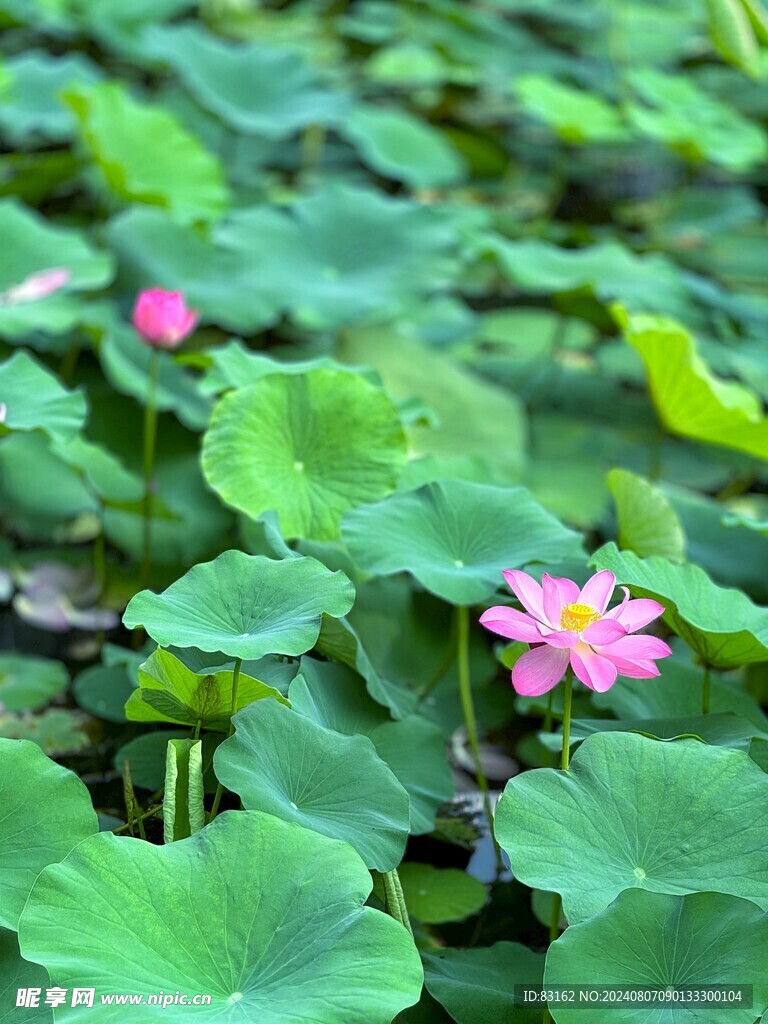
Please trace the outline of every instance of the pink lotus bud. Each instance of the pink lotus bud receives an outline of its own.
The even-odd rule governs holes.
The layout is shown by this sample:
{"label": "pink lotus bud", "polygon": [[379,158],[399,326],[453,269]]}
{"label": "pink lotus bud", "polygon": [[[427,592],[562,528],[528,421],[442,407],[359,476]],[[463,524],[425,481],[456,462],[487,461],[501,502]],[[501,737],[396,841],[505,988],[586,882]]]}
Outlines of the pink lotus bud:
{"label": "pink lotus bud", "polygon": [[132,321],[135,328],[144,341],[154,347],[169,349],[176,348],[194,329],[198,320],[198,313],[188,308],[182,293],[166,291],[162,289],[151,289],[140,292],[134,308]]}
{"label": "pink lotus bud", "polygon": [[63,287],[70,280],[71,272],[68,268],[56,267],[31,274],[20,283],[7,290],[2,297],[5,304],[13,304],[36,301],[45,297]]}

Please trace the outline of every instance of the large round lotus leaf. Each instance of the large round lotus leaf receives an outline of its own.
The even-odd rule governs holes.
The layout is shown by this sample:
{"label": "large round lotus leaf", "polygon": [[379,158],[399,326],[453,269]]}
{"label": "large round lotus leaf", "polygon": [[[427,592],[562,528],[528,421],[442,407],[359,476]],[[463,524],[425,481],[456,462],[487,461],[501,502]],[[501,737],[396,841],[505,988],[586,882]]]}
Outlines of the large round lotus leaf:
{"label": "large round lotus leaf", "polygon": [[[263,813],[226,812],[195,836],[161,847],[104,833],[82,843],[64,863],[41,873],[24,912],[19,933],[23,956],[47,966],[53,983],[68,988],[87,984],[102,992],[210,994],[210,1006],[169,1005],[153,1016],[172,1022],[218,1022],[268,1021],[272,1024],[294,1024],[298,1019],[323,1024],[388,1024],[400,1010],[418,1000],[423,977],[419,958],[408,932],[395,920],[363,904],[371,889],[370,875],[351,847]],[[65,1024],[129,1021],[132,1013],[101,1005],[98,997],[93,1007],[60,1007],[56,1016]]]}
{"label": "large round lotus leaf", "polygon": [[361,677],[345,665],[334,662],[318,662],[304,657],[300,673],[290,685],[289,696],[293,708],[325,727],[347,735],[364,734],[371,739],[379,756],[387,764],[406,790],[410,799],[410,828],[413,835],[434,831],[436,811],[454,795],[454,788],[443,735],[438,726],[419,715],[409,715],[399,721],[392,721],[387,710],[375,702],[369,694]]}
{"label": "large round lotus leaf", "polygon": [[[81,86],[64,93],[64,98],[76,115],[83,139],[95,162],[100,166],[108,187],[122,199],[165,207],[178,219],[185,222],[218,218],[228,205],[228,195],[222,169],[216,158],[166,110],[156,104],[137,103],[122,83],[112,81],[88,87]],[[184,166],[184,174],[180,176],[177,169]]]}
{"label": "large round lotus leaf", "polygon": [[71,330],[82,314],[82,302],[73,292],[96,289],[107,285],[113,276],[113,260],[109,254],[95,250],[78,231],[56,226],[12,198],[0,200],[0,236],[5,240],[0,256],[0,293],[5,293],[24,282],[31,275],[55,268],[67,268],[71,275],[63,288],[35,301],[5,302],[0,305],[0,335],[7,340],[23,339],[37,330],[52,334],[60,334]]}
{"label": "large round lotus leaf", "polygon": [[608,569],[614,573],[619,584],[627,584],[635,597],[648,597],[660,601],[665,607],[664,621],[694,649],[703,661],[715,667],[726,668],[768,660],[768,610],[755,604],[741,591],[720,587],[698,566],[690,564],[676,565],[658,556],[640,559],[631,551],[619,551],[615,544],[609,542],[593,555],[591,564],[600,569]]}
{"label": "large round lotus leaf", "polygon": [[681,893],[711,890],[747,898],[768,908],[768,876],[764,864],[764,851],[768,842],[768,778],[744,752],[706,745],[694,739],[663,742],[628,733],[600,733],[587,738],[572,759],[569,772],[538,768],[509,781],[497,808],[495,830],[498,841],[509,856],[514,875],[526,885],[562,893],[564,914],[574,924],[603,910],[624,888],[637,887],[658,892]]}
{"label": "large round lotus leaf", "polygon": [[[198,675],[166,650],[159,647],[139,669],[139,687],[131,693],[125,706],[126,718],[131,721],[156,721],[195,726],[198,722],[209,729],[226,732],[232,713],[233,669]],[[237,697],[237,711],[254,701],[271,697],[283,703],[288,703],[279,691],[242,672],[239,678]]]}
{"label": "large round lotus leaf", "polygon": [[19,915],[37,874],[46,865],[62,859],[81,840],[97,831],[97,820],[87,789],[73,773],[50,760],[35,743],[24,740],[0,739],[0,926],[15,929]]}
{"label": "large round lotus leaf", "polygon": [[368,573],[382,575],[407,571],[434,594],[456,604],[473,604],[489,598],[501,583],[501,570],[520,566],[530,561],[578,557],[582,552],[581,538],[542,508],[528,491],[522,488],[503,488],[457,480],[432,482],[416,491],[395,494],[379,503],[354,509],[344,517],[342,535],[356,564]]}
{"label": "large round lotus leaf", "polygon": [[[600,990],[629,984],[662,988],[753,985],[753,1001],[694,1005],[665,1009],[648,1005],[588,1007],[589,1024],[658,1024],[661,1020],[670,1024],[752,1024],[756,1013],[768,1002],[768,974],[764,968],[768,954],[768,916],[750,901],[712,892],[701,892],[680,896],[631,889],[622,893],[606,910],[589,920],[571,927],[548,949],[544,986],[586,985]],[[549,1008],[556,1024],[577,1024],[585,1019],[584,1004]]]}
{"label": "large round lotus leaf", "polygon": [[304,557],[279,561],[229,550],[210,562],[198,564],[160,594],[145,590],[133,596],[122,619],[129,629],[141,626],[160,646],[195,647],[206,652],[220,652],[232,658],[257,659],[271,653],[295,656],[309,650],[318,638],[322,615],[341,616],[348,611],[354,599],[354,588],[342,572],[333,573],[315,559]]}
{"label": "large round lotus leaf", "polygon": [[84,424],[87,406],[84,394],[79,391],[69,391],[60,384],[57,378],[24,351],[18,351],[0,365],[0,393],[6,413],[0,427],[0,434],[4,428],[19,431],[43,430],[52,437],[62,441],[74,436]]}
{"label": "large round lotus leaf", "polygon": [[336,538],[342,513],[357,504],[374,501],[393,490],[406,457],[406,439],[395,407],[382,391],[358,376],[345,371],[315,370],[300,376],[277,374],[224,396],[215,407],[203,444],[202,464],[207,480],[228,504],[254,517],[268,510],[276,510],[284,537]]}
{"label": "large round lotus leaf", "polygon": [[26,655],[0,654],[0,705],[10,711],[36,710],[46,705],[67,687],[69,677],[64,663],[54,660]]}
{"label": "large round lotus leaf", "polygon": [[365,318],[385,321],[451,281],[458,270],[454,255],[457,239],[456,226],[449,213],[401,199],[390,198],[373,191],[333,183],[298,202],[286,214],[267,207],[254,207],[234,212],[216,232],[217,241],[225,248],[237,253],[252,268],[254,288],[271,298],[303,325],[315,328],[337,328]]}
{"label": "large round lotus leaf", "polygon": [[[44,967],[21,958],[16,933],[0,928],[0,1024],[53,1024],[53,1012],[50,1005],[45,1005],[45,991],[50,985],[49,976]],[[17,1007],[18,989],[41,989],[41,996],[38,1007]]]}
{"label": "large round lotus leaf", "polygon": [[237,731],[218,748],[214,759],[215,773],[223,785],[240,796],[246,808],[263,811],[348,843],[358,852],[368,866],[382,871],[393,870],[402,859],[409,828],[409,800],[406,792],[366,736],[343,736],[273,701],[257,701],[232,718]]}
{"label": "large round lotus leaf", "polygon": [[458,1024],[487,1024],[490,1020],[512,1024],[541,1024],[541,1009],[529,1010],[514,1006],[514,985],[519,984],[537,986],[541,984],[544,967],[544,957],[515,942],[498,942],[491,946],[465,949],[448,949],[423,954],[426,987],[430,994],[442,1004]]}
{"label": "large round lotus leaf", "polygon": [[312,67],[295,50],[263,44],[234,45],[189,23],[175,28],[156,28],[144,35],[150,52],[171,65],[189,91],[201,105],[240,132],[257,134],[270,138],[285,138],[306,125],[319,124],[338,119],[347,103],[344,97],[323,87]]}

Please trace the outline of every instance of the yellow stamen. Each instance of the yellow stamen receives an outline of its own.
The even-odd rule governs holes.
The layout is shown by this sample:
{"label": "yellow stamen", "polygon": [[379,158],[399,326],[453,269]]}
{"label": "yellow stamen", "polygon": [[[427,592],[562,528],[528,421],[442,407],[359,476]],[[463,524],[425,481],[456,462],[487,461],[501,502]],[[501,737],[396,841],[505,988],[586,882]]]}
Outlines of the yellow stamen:
{"label": "yellow stamen", "polygon": [[560,625],[562,629],[575,632],[580,633],[592,623],[600,619],[601,615],[591,606],[585,604],[575,603],[571,603],[562,609]]}

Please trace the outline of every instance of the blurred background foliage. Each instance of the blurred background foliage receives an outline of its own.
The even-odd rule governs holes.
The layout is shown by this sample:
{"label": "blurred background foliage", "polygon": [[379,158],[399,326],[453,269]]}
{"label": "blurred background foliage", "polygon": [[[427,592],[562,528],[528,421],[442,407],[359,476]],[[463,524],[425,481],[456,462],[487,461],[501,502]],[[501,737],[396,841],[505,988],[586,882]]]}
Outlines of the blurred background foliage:
{"label": "blurred background foliage", "polygon": [[[762,405],[768,394],[768,233],[765,219],[768,98],[765,19],[752,0],[483,0],[273,0],[0,0],[2,60],[0,64],[0,357],[22,345],[72,389],[68,425],[58,435],[16,432],[0,448],[0,514],[14,547],[0,548],[0,562],[13,569],[17,610],[35,603],[24,591],[24,568],[49,552],[77,567],[95,556],[114,609],[133,593],[141,529],[141,419],[150,359],[127,320],[137,289],[152,286],[183,290],[201,314],[201,329],[162,368],[158,396],[161,415],[152,559],[168,576],[231,545],[264,551],[267,528],[221,506],[202,479],[199,444],[217,395],[275,370],[272,361],[322,360],[363,367],[395,397],[408,431],[410,457],[400,489],[451,476],[485,483],[526,485],[551,512],[594,536],[615,536],[615,514],[656,506],[682,550],[720,582],[768,600],[764,561],[768,443]],[[67,287],[35,303],[15,303],[7,297],[30,274],[59,265],[72,271]],[[57,609],[88,606],[74,578],[56,589]],[[617,466],[655,482],[644,507],[634,483],[605,476]]]}

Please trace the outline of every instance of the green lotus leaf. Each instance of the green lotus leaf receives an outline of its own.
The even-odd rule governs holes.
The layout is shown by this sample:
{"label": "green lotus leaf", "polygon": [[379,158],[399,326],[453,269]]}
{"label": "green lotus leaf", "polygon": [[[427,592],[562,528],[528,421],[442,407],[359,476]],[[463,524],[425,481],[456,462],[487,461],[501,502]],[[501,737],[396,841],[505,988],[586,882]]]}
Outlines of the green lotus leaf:
{"label": "green lotus leaf", "polygon": [[[201,473],[197,450],[181,452],[172,451],[158,458],[155,469],[156,492],[153,497],[152,514],[151,552],[153,564],[173,565],[193,563],[221,545],[222,537],[226,537],[233,518],[206,486]],[[136,560],[141,558],[143,542],[143,508],[141,502],[107,504],[104,513],[104,529],[109,540]]]}
{"label": "green lotus leaf", "polygon": [[12,341],[24,339],[34,331],[57,335],[70,331],[81,318],[83,310],[82,299],[75,293],[105,287],[113,277],[113,259],[110,254],[98,251],[89,244],[81,233],[72,229],[59,227],[13,198],[0,200],[0,234],[6,242],[0,255],[0,293],[6,293],[34,274],[56,268],[69,269],[70,277],[63,287],[45,297],[32,301],[3,302],[0,306],[0,337]]}
{"label": "green lotus leaf", "polygon": [[333,616],[345,615],[354,600],[354,589],[342,572],[332,573],[316,560],[306,557],[277,561],[232,550],[224,552],[211,562],[198,564],[159,595],[147,590],[133,596],[122,619],[129,630],[141,626],[161,646],[195,647],[203,651],[222,653],[232,658],[257,659],[269,654],[299,655],[310,649],[316,642],[323,613]]}
{"label": "green lotus leaf", "polygon": [[708,16],[710,34],[717,49],[725,60],[755,78],[760,78],[760,48],[758,40],[750,22],[747,4],[743,4],[738,0],[707,0],[706,5]]}
{"label": "green lotus leaf", "polygon": [[[388,1024],[398,1012],[418,999],[423,977],[418,955],[406,930],[395,920],[363,904],[372,887],[369,873],[351,847],[267,814],[227,811],[206,828],[187,839],[161,847],[104,833],[83,842],[64,863],[42,873],[26,906],[19,932],[22,955],[47,967],[53,983],[68,988],[83,985],[83,977],[99,991],[155,995],[160,991],[210,994],[211,1005],[195,1006],[193,1013],[200,1023],[269,1020],[271,1024],[290,1024],[298,1019],[324,1024]],[[93,1007],[61,1007],[55,1012],[63,1024],[113,1022],[117,1011],[97,1000]],[[171,1022],[190,1021],[190,1006],[171,1004],[155,1014]]]}
{"label": "green lotus leaf", "polygon": [[617,239],[611,239],[581,248],[570,249],[537,239],[510,240],[500,235],[480,234],[477,241],[477,255],[492,255],[513,282],[527,292],[541,294],[587,289],[603,302],[617,299],[629,306],[683,316],[689,308],[688,293],[679,269],[671,259],[659,253],[637,254]]}
{"label": "green lotus leaf", "polygon": [[267,510],[276,510],[285,537],[336,538],[342,513],[357,504],[375,500],[393,490],[406,457],[406,439],[396,410],[384,393],[360,377],[345,371],[315,370],[300,376],[274,375],[228,394],[217,403],[203,441],[202,465],[209,484],[230,505],[255,518]]}
{"label": "green lotus leaf", "polygon": [[745,753],[685,739],[666,743],[630,733],[598,733],[585,740],[574,756],[568,773],[548,768],[529,771],[510,780],[497,807],[495,831],[498,841],[508,854],[515,877],[530,886],[562,893],[564,914],[572,925],[601,912],[624,889],[637,887],[661,893],[726,892],[768,907],[768,876],[759,865],[768,834],[768,778]]}
{"label": "green lotus leaf", "polygon": [[452,214],[410,201],[387,197],[370,190],[332,184],[296,202],[287,213],[259,206],[235,212],[216,231],[217,242],[249,264],[255,288],[303,326],[332,329],[364,320],[386,320],[411,307],[452,280],[458,269],[455,254],[458,238]]}
{"label": "green lotus leaf", "polygon": [[17,431],[43,430],[52,437],[64,440],[71,438],[83,427],[87,406],[85,395],[80,391],[69,391],[60,384],[57,378],[24,351],[18,351],[0,365],[0,394],[5,410],[5,416],[0,426],[0,434],[3,429]]}
{"label": "green lotus leaf", "polygon": [[423,954],[426,987],[432,996],[442,1004],[458,1024],[488,1024],[489,1020],[514,1022],[514,1024],[541,1024],[541,1009],[530,1010],[515,1006],[513,993],[515,984],[540,986],[544,970],[544,956],[533,952],[519,943],[501,941],[491,946],[462,949],[447,949]]}
{"label": "green lotus leaf", "polygon": [[[203,394],[218,395],[232,389],[242,388],[260,381],[263,377],[275,374],[303,375],[310,371],[319,369],[334,370],[342,370],[347,369],[333,359],[323,356],[316,359],[289,361],[275,359],[261,353],[249,350],[241,341],[233,340],[223,345],[217,346],[205,354],[210,357],[211,365],[198,387]],[[356,372],[349,368],[347,372]]]}
{"label": "green lotus leaf", "polygon": [[58,142],[70,139],[75,133],[76,123],[71,111],[59,100],[59,94],[67,87],[81,85],[88,86],[98,81],[102,76],[97,66],[80,53],[74,52],[57,57],[41,50],[26,50],[6,61],[5,67],[11,77],[9,89],[0,102],[0,132],[19,147],[41,138]]}
{"label": "green lotus leaf", "polygon": [[168,843],[187,838],[205,827],[206,819],[204,800],[203,764],[203,744],[201,740],[188,739],[172,739],[168,741],[163,803],[164,842]]}
{"label": "green lotus leaf", "polygon": [[60,661],[20,654],[0,654],[0,706],[9,711],[17,711],[36,710],[46,705],[55,697],[66,689],[69,679],[65,665]]}
{"label": "green lotus leaf", "polygon": [[[123,775],[127,761],[133,785],[154,792],[164,786],[168,742],[172,739],[182,739],[189,738],[189,730],[162,729],[155,732],[146,732],[120,747],[114,758],[114,768]],[[221,734],[205,733],[204,741],[210,738],[221,740]],[[212,758],[212,752],[204,750],[204,759]]]}
{"label": "green lotus leaf", "polygon": [[479,376],[446,354],[391,326],[356,328],[344,332],[337,347],[339,358],[348,363],[374,367],[393,400],[404,403],[419,400],[435,415],[427,422],[418,421],[407,426],[409,445],[414,454],[433,457],[451,468],[434,477],[453,475],[464,476],[468,467],[490,468],[492,482],[515,483],[519,481],[525,461],[526,421],[520,401],[509,390]]}
{"label": "green lotus leaf", "polygon": [[685,555],[685,534],[679,518],[673,507],[665,496],[645,479],[624,469],[613,469],[608,473],[607,484],[614,498],[619,528],[619,548],[633,550],[640,558],[657,555],[674,562],[683,562]]}
{"label": "green lotus leaf", "polygon": [[687,76],[670,74],[655,67],[632,68],[627,77],[641,102],[627,104],[627,113],[632,124],[646,136],[659,140],[695,163],[705,160],[736,172],[746,171],[762,162],[768,152],[768,141],[764,132],[759,126],[741,115],[736,108],[720,101],[700,87]]}
{"label": "green lotus leaf", "polygon": [[73,773],[50,760],[34,742],[0,738],[0,926],[15,929],[20,914],[36,876],[45,865],[61,860],[83,839],[97,831],[97,820],[87,789]]}
{"label": "green lotus leaf", "polygon": [[[195,726],[199,721],[203,726],[216,731],[226,731],[231,715],[233,684],[233,669],[199,676],[166,650],[158,648],[139,669],[139,687],[131,693],[125,706],[126,718],[131,721],[156,721]],[[255,701],[271,697],[283,703],[288,703],[279,691],[241,672],[237,692],[238,710]]]}
{"label": "green lotus leaf", "polygon": [[109,242],[120,258],[122,282],[133,290],[141,289],[150,280],[167,289],[183,291],[191,305],[200,311],[204,320],[213,322],[225,329],[250,335],[275,322],[278,318],[281,306],[279,298],[265,294],[263,277],[253,238],[251,244],[223,245],[216,228],[211,234],[203,234],[191,225],[176,223],[168,212],[152,207],[133,207],[112,220],[108,227]]}
{"label": "green lotus leaf", "polygon": [[347,104],[346,97],[323,86],[311,65],[295,50],[264,43],[234,45],[189,23],[171,28],[155,28],[143,35],[149,52],[172,67],[190,93],[202,106],[239,132],[256,134],[271,139],[286,138],[307,125],[333,123],[340,119]]}
{"label": "green lotus leaf", "polygon": [[740,591],[718,587],[700,567],[689,564],[677,565],[657,556],[641,560],[632,552],[620,551],[610,542],[592,556],[591,564],[600,569],[609,569],[614,573],[618,584],[628,585],[634,596],[655,598],[665,606],[664,621],[693,648],[705,663],[715,667],[726,668],[768,660],[768,610],[755,605]]}
{"label": "green lotus leaf", "polygon": [[359,105],[344,118],[340,130],[358,150],[364,162],[379,174],[405,183],[413,188],[428,188],[455,184],[463,178],[466,170],[463,159],[441,132],[426,122],[403,110]]}
{"label": "green lotus leaf", "polygon": [[300,672],[291,684],[289,691],[291,706],[320,725],[346,735],[367,735],[373,743],[379,756],[390,768],[408,793],[410,800],[410,831],[417,836],[434,831],[436,811],[454,795],[454,789],[444,738],[439,728],[419,715],[410,715],[396,722],[392,721],[387,711],[373,700],[360,677],[347,666],[329,662],[317,662],[305,656]]}
{"label": "green lotus leaf", "polygon": [[31,741],[50,757],[77,753],[91,745],[91,740],[84,730],[88,720],[87,716],[78,711],[74,711],[64,708],[50,707],[37,714],[6,712],[0,713],[0,737],[5,739]]}
{"label": "green lotus leaf", "polygon": [[[664,1019],[679,1024],[699,1024],[716,1018],[719,1024],[753,1024],[756,1011],[768,1001],[768,984],[764,967],[768,943],[768,916],[750,901],[714,892],[699,892],[683,896],[627,889],[603,913],[568,928],[548,950],[544,986],[586,985],[603,990],[629,984],[662,988],[753,985],[753,1002],[718,1003],[717,1009],[704,1004],[665,1009],[647,1005],[589,1006],[589,1024],[648,1024]],[[584,1004],[550,1008],[556,1024],[576,1024],[585,1017]]]}
{"label": "green lotus leaf", "polygon": [[625,141],[630,135],[616,108],[600,96],[565,84],[547,76],[535,74],[519,76],[515,82],[515,88],[525,112],[549,125],[564,141],[573,144],[592,142]]}
{"label": "green lotus leaf", "polygon": [[679,323],[664,317],[628,316],[618,309],[616,314],[620,321],[628,341],[640,354],[646,367],[650,391],[659,416],[668,431],[681,436],[738,450],[768,460],[768,419],[762,414],[762,403],[754,392],[738,382],[719,379],[712,374],[700,355],[693,337]]}
{"label": "green lotus leaf", "polygon": [[[447,739],[463,722],[459,693],[456,661],[447,651],[453,626],[452,611],[443,601],[420,589],[414,590],[408,577],[398,576],[373,578],[358,586],[354,606],[349,615],[338,619],[324,618],[317,644],[320,653],[354,669],[364,680],[369,693],[376,702],[390,709],[393,718],[402,719],[417,711],[437,724]],[[479,627],[470,631],[470,668],[476,699],[481,698],[485,687],[496,675],[498,666],[488,643],[486,632]]]}
{"label": "green lotus leaf", "polygon": [[436,924],[462,920],[480,910],[486,902],[487,890],[483,884],[465,872],[450,868],[440,869],[428,864],[409,861],[401,865],[398,872],[406,902],[410,915],[425,924]]}
{"label": "green lotus leaf", "polygon": [[454,604],[474,604],[489,598],[499,586],[502,569],[517,567],[530,561],[576,557],[582,554],[582,539],[544,510],[524,488],[502,488],[456,480],[445,480],[429,484],[415,491],[396,494],[377,503],[352,510],[343,518],[342,535],[356,564],[368,573],[383,575],[407,571],[431,592]]}
{"label": "green lotus leaf", "polygon": [[57,456],[80,473],[89,487],[106,503],[127,503],[139,501],[143,494],[143,482],[139,475],[126,469],[118,458],[105,447],[91,442],[79,435],[66,442],[54,444],[53,450]]}
{"label": "green lotus leaf", "polygon": [[[591,698],[593,705],[602,711],[608,710],[620,719],[663,719],[690,718],[701,714],[702,689],[704,670],[701,666],[686,663],[679,654],[661,664],[661,677],[644,680],[623,678],[620,686],[615,686],[602,694],[592,693]],[[768,731],[768,717],[751,694],[729,676],[711,673],[711,714],[729,714],[749,722],[761,732]]]}
{"label": "green lotus leaf", "polygon": [[[112,317],[99,347],[99,356],[105,377],[115,390],[146,403],[150,386],[150,366],[153,350],[141,340],[133,328]],[[161,411],[170,410],[186,426],[193,430],[202,430],[207,423],[210,413],[210,401],[199,394],[194,376],[186,369],[178,364],[166,353],[160,353],[160,363],[154,397],[156,408]]]}
{"label": "green lotus leaf", "polygon": [[265,812],[345,842],[354,848],[369,867],[382,871],[393,870],[402,858],[409,829],[409,797],[391,770],[378,756],[372,742],[365,736],[343,736],[273,701],[258,701],[234,716],[235,734],[219,746],[214,758],[214,769],[221,783],[239,796],[246,808]]}
{"label": "green lotus leaf", "polygon": [[[180,222],[217,219],[228,206],[228,195],[221,166],[215,157],[166,110],[156,104],[143,104],[133,99],[123,84],[118,82],[106,82],[93,86],[70,89],[63,96],[76,115],[83,141],[95,161],[100,167],[108,187],[121,199],[167,208]],[[183,176],[179,175],[179,166],[185,167]]]}
{"label": "green lotus leaf", "polygon": [[[21,957],[16,934],[3,928],[0,932],[0,1024],[53,1024],[53,1011],[50,1005],[45,1005],[45,991],[51,982],[45,968],[37,964],[33,964]],[[40,1005],[36,1007],[17,1007],[17,998],[19,989],[38,989],[41,993]]]}
{"label": "green lotus leaf", "polygon": [[[710,744],[748,750],[753,739],[768,740],[768,733],[749,721],[729,713],[716,713],[686,717],[647,719],[572,719],[570,737],[571,746],[591,735],[601,732],[636,732],[649,737],[664,740],[672,740],[691,736]],[[539,739],[549,750],[562,750],[562,733],[539,733]]]}
{"label": "green lotus leaf", "polygon": [[95,665],[83,671],[75,678],[72,689],[73,695],[79,707],[98,717],[108,721],[121,723],[126,721],[125,705],[135,689],[135,682],[124,666],[115,666]]}

